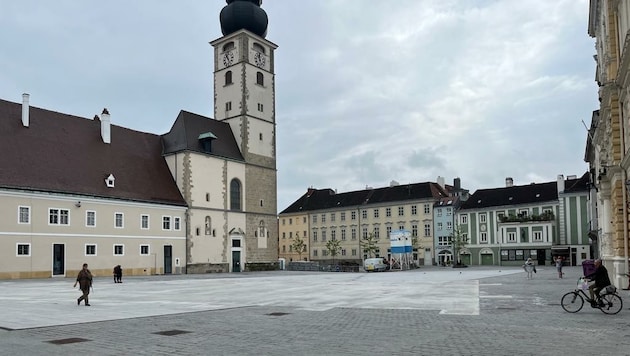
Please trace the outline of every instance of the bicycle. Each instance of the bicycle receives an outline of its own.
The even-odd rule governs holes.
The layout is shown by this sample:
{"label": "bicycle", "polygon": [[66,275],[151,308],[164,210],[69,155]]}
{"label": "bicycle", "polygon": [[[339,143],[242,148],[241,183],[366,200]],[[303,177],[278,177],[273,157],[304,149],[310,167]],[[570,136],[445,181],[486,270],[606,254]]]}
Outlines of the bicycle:
{"label": "bicycle", "polygon": [[603,313],[612,315],[620,312],[623,307],[623,303],[621,297],[618,295],[614,286],[609,286],[604,289],[602,294],[597,293],[595,300],[591,299],[585,292],[586,286],[584,279],[578,279],[578,285],[582,288],[576,288],[574,291],[566,293],[561,299],[561,305],[564,310],[570,313],[575,313],[581,310],[584,304],[584,299],[591,304],[592,307],[600,309]]}

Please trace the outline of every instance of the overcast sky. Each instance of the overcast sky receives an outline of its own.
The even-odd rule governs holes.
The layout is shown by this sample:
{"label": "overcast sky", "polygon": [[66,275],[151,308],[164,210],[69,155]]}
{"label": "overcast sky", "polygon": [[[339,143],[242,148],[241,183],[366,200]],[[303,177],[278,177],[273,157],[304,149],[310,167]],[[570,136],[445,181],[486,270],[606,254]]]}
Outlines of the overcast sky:
{"label": "overcast sky", "polygon": [[[587,35],[588,0],[265,0],[262,5],[269,17],[268,39],[276,44],[276,114],[277,126],[278,212],[286,208],[310,187],[335,189],[340,192],[387,186],[393,179],[401,184],[434,181],[441,175],[450,185],[457,176],[469,191],[505,186],[505,177],[512,177],[516,185],[554,181],[558,174],[581,176],[588,168],[583,160],[587,135],[582,119],[589,126],[592,111],[598,108],[593,39]],[[113,0],[107,1],[26,0],[0,2],[0,98],[20,103],[23,91],[31,94],[31,105],[91,119],[107,106],[113,124],[160,135],[167,132],[181,109],[213,117],[213,48],[207,43],[221,36],[219,14],[226,1],[195,1]]]}

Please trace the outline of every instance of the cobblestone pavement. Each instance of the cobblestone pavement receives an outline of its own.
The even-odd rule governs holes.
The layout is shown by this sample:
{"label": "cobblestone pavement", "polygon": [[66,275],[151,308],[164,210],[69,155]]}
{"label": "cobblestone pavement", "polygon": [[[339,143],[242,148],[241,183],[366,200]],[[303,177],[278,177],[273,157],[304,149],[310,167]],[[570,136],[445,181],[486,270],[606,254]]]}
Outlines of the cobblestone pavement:
{"label": "cobblestone pavement", "polygon": [[[565,278],[560,280],[552,267],[540,267],[533,280],[528,280],[512,267],[510,273],[478,279],[479,315],[460,315],[440,314],[440,310],[356,308],[346,306],[319,310],[273,305],[244,306],[186,313],[13,330],[0,329],[0,354],[5,355],[304,355],[558,355],[630,355],[630,312],[627,305],[618,315],[609,316],[587,306],[575,315],[563,311],[560,305],[561,296],[575,287],[582,268],[565,268]],[[439,278],[446,270],[438,268],[425,268],[423,272]],[[373,295],[364,298],[378,298],[383,291],[375,290]],[[297,275],[278,272],[276,278]],[[625,303],[629,292],[619,291]],[[296,285],[291,295],[299,294],[300,285]],[[283,290],[272,291],[282,298]],[[182,275],[181,280],[197,278]],[[388,273],[419,273],[414,271]],[[311,297],[304,293],[303,298],[307,300]],[[28,316],[29,310],[23,310],[24,315]],[[480,267],[470,267],[467,272]],[[32,300],[37,301],[35,291]]]}

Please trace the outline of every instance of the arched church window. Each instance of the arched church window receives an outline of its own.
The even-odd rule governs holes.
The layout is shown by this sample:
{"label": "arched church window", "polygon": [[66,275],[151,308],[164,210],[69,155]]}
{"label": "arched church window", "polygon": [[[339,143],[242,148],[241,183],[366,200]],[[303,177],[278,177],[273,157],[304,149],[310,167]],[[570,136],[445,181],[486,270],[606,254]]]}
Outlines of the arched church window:
{"label": "arched church window", "polygon": [[237,179],[232,179],[231,183],[230,184],[230,209],[233,210],[241,210],[241,184],[239,180]]}
{"label": "arched church window", "polygon": [[254,43],[253,45],[253,49],[256,51],[264,54],[265,52],[265,48],[261,45],[258,43]]}
{"label": "arched church window", "polygon": [[256,83],[259,85],[264,86],[264,76],[262,72],[257,72]]}
{"label": "arched church window", "polygon": [[225,85],[229,85],[233,83],[232,78],[232,71],[227,71],[225,74]]}

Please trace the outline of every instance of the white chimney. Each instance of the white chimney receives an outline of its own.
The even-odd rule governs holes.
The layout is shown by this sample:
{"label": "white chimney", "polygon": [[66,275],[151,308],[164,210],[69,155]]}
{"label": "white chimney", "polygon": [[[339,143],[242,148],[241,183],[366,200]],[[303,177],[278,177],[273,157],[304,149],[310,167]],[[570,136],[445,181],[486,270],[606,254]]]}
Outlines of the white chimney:
{"label": "white chimney", "polygon": [[565,189],[565,185],[564,176],[561,174],[557,176],[557,189],[558,193],[563,193]]}
{"label": "white chimney", "polygon": [[110,144],[111,142],[111,126],[110,115],[107,109],[105,108],[104,108],[101,115],[101,135],[104,143]]}
{"label": "white chimney", "polygon": [[437,179],[438,186],[439,184],[444,190],[445,186],[445,178],[440,176],[438,176]]}
{"label": "white chimney", "polygon": [[512,187],[513,185],[513,179],[510,177],[506,177],[505,181],[506,183],[506,187]]}
{"label": "white chimney", "polygon": [[29,104],[29,99],[30,95],[26,93],[25,93],[21,95],[23,99],[22,108],[22,122],[24,127],[29,127],[29,113],[30,109]]}

